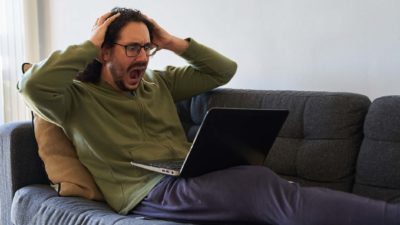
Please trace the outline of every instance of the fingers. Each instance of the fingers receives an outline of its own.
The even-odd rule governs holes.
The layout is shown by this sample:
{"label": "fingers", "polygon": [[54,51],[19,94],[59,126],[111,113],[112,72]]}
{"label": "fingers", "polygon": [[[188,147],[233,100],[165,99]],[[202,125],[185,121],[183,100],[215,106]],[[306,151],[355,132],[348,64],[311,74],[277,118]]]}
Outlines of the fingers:
{"label": "fingers", "polygon": [[150,20],[151,18],[145,14],[144,13],[140,13],[146,18],[144,19]]}
{"label": "fingers", "polygon": [[171,40],[172,39],[172,35],[170,34],[157,23],[156,21],[145,14],[142,14],[145,18],[147,20],[151,23],[152,23],[154,27],[153,32],[153,41],[152,39],[153,44],[157,45],[157,49],[165,49],[168,44]]}
{"label": "fingers", "polygon": [[117,13],[111,16],[112,12],[108,12],[108,13],[102,15],[101,17],[97,18],[94,26],[92,29],[92,36],[90,39],[90,41],[94,44],[99,48],[100,48],[104,40],[106,31],[109,25],[119,16],[120,16],[120,13]]}
{"label": "fingers", "polygon": [[98,18],[97,18],[96,22],[98,26],[99,25],[103,24],[106,19],[109,18],[112,13],[113,12],[108,12],[104,14]]}
{"label": "fingers", "polygon": [[142,14],[145,18],[147,20],[151,22],[154,22],[154,20],[145,14],[142,13]]}
{"label": "fingers", "polygon": [[101,17],[97,18],[93,29],[96,29],[97,27],[104,26],[108,27],[120,14],[121,13],[117,13],[111,16],[110,16],[112,12],[108,12],[108,13],[102,15]]}
{"label": "fingers", "polygon": [[[111,24],[119,15],[120,17],[120,13],[117,13],[111,16],[110,15],[109,17],[110,13],[106,14],[108,15],[108,17],[104,17],[106,18],[105,21],[104,21],[101,23],[107,26]],[[104,18],[101,18],[100,20],[104,20]]]}
{"label": "fingers", "polygon": [[147,20],[151,23],[157,28],[160,27],[157,23],[153,18],[151,18],[145,14],[142,14],[145,18]]}

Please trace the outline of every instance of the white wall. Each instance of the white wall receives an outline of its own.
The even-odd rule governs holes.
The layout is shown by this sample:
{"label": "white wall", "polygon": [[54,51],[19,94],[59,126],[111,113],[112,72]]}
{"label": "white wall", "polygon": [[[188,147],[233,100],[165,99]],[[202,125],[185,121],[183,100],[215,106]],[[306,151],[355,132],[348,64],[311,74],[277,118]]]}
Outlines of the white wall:
{"label": "white wall", "polygon": [[[55,0],[39,0],[41,57],[44,57],[54,50],[64,48],[70,44],[79,43],[89,38],[91,26],[97,17],[115,6],[138,8],[155,19],[170,32],[182,37],[192,37],[234,59],[239,65],[237,76],[226,86],[235,88],[312,90],[357,92],[367,95],[372,99],[384,95],[400,94],[400,24],[400,0],[227,0],[141,0],[100,1],[90,0],[71,0],[67,1]],[[175,56],[164,52],[153,58],[150,67],[161,68],[168,64],[179,65],[185,63]]]}

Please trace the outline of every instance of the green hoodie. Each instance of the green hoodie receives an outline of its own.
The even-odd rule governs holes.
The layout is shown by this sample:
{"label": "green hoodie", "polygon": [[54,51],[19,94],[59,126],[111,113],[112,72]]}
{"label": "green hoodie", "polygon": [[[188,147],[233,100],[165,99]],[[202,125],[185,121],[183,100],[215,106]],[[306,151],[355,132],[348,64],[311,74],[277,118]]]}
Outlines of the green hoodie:
{"label": "green hoodie", "polygon": [[109,205],[116,211],[122,214],[126,214],[137,205],[160,180],[164,176],[158,174],[130,166],[130,160],[140,161],[177,158],[184,158],[190,146],[187,140],[175,107],[175,102],[185,99],[227,83],[235,73],[237,67],[236,63],[189,38],[189,47],[181,56],[191,65],[184,67],[168,67],[163,71],[147,70],[142,81],[136,91],[130,95],[112,88],[108,83],[101,81],[97,84],[80,82],[74,79],[78,71],[82,71],[97,55],[99,51],[89,40],[80,45],[69,46],[65,51],[56,51],[48,58],[32,66],[30,70],[25,73],[19,84],[19,90],[30,108],[42,117],[62,127],[68,137],[72,140],[80,160],[89,170]]}

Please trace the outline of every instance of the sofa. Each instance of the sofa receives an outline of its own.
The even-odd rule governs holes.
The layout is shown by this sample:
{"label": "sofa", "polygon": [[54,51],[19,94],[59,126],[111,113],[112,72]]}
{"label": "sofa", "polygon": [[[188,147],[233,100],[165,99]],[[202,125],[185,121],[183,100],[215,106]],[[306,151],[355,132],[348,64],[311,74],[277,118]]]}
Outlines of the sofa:
{"label": "sofa", "polygon": [[[290,113],[265,161],[265,165],[282,177],[305,186],[316,186],[328,188],[392,202],[400,202],[400,96],[383,96],[372,101],[367,97],[357,93],[305,91],[249,90],[221,88],[194,97],[189,100],[177,103],[177,109],[189,140],[192,140],[207,109],[215,106],[222,107],[280,109],[288,109]],[[38,152],[31,121],[20,121],[0,125],[1,143],[1,193],[1,225],[49,224],[126,225],[155,225],[184,224],[179,222],[159,220],[135,215],[120,215],[111,210],[105,202],[89,200],[79,197],[61,197],[50,185]]]}

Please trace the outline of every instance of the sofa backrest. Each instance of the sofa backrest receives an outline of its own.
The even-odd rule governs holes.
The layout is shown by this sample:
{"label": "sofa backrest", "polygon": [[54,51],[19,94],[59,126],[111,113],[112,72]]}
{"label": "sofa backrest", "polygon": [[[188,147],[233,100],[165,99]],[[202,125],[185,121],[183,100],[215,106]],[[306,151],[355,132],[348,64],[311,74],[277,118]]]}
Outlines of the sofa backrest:
{"label": "sofa backrest", "polygon": [[356,170],[356,179],[353,192],[358,194],[388,201],[400,202],[400,96],[385,96],[380,98],[375,99],[371,105],[365,120],[364,129],[365,137],[362,144],[358,158]]}
{"label": "sofa backrest", "polygon": [[188,101],[180,103],[178,109],[184,126],[187,131],[189,139],[193,138],[207,110],[213,106],[226,107],[253,108],[290,109],[288,118],[284,125],[265,162],[267,166],[286,179],[298,182],[304,185],[315,186],[321,186],[344,191],[351,191],[354,180],[356,158],[362,141],[362,128],[364,119],[370,104],[368,97],[362,95],[350,93],[293,91],[274,91],[218,89],[195,97]]}

